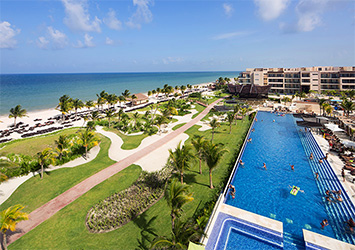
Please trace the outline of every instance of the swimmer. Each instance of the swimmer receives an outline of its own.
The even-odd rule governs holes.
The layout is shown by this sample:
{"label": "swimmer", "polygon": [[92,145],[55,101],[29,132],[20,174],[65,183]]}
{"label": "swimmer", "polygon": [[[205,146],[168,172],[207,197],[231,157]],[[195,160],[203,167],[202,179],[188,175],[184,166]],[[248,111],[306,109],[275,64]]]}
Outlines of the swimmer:
{"label": "swimmer", "polygon": [[272,121],[275,122],[275,120]]}
{"label": "swimmer", "polygon": [[256,123],[258,121],[256,117],[255,120]]}
{"label": "swimmer", "polygon": [[253,128],[252,131],[253,132],[256,130]]}
{"label": "swimmer", "polygon": [[341,190],[336,191],[334,190],[330,191],[335,194],[340,196],[341,194]]}
{"label": "swimmer", "polygon": [[335,199],[339,202],[342,202],[343,200],[340,196]]}
{"label": "swimmer", "polygon": [[351,218],[347,221],[346,222],[349,227],[349,230],[352,232],[354,232],[355,223],[353,219]]}
{"label": "swimmer", "polygon": [[319,159],[319,163],[322,164],[323,162],[323,160],[321,159]]}
{"label": "swimmer", "polygon": [[344,168],[343,168],[341,173],[342,179],[343,177],[343,181],[344,183],[346,179],[345,176]]}
{"label": "swimmer", "polygon": [[325,198],[329,205],[331,202],[334,202],[329,198],[331,197],[327,196]]}
{"label": "swimmer", "polygon": [[229,185],[230,193],[233,199],[235,198],[235,191],[236,193],[235,187],[231,184]]}
{"label": "swimmer", "polygon": [[240,159],[239,164],[243,166],[244,166],[244,162]]}
{"label": "swimmer", "polygon": [[291,189],[291,193],[293,193],[293,194],[298,191],[304,193],[304,190],[302,190],[298,187],[297,186],[293,186],[293,187],[289,185],[289,186],[292,190]]}
{"label": "swimmer", "polygon": [[326,220],[328,219],[324,219],[320,224],[321,224],[322,229],[324,229],[324,227],[329,225],[328,221]]}
{"label": "swimmer", "polygon": [[263,162],[263,167],[266,171],[267,169],[265,162],[264,164]]}
{"label": "swimmer", "polygon": [[317,172],[315,173],[316,179],[317,181],[319,177],[319,173]]}
{"label": "swimmer", "polygon": [[326,153],[325,157],[322,159],[327,160],[329,153]]}
{"label": "swimmer", "polygon": [[313,160],[313,153],[311,152],[309,159],[312,160]]}
{"label": "swimmer", "polygon": [[295,171],[294,170],[294,165],[289,164],[291,168],[291,170]]}

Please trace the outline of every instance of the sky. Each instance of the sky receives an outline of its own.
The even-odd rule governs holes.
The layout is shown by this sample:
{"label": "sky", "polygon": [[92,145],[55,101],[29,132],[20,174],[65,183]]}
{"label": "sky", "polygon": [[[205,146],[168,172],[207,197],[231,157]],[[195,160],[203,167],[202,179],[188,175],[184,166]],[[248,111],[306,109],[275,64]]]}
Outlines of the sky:
{"label": "sky", "polygon": [[165,72],[188,71],[237,71],[255,67],[349,66],[355,65],[355,0],[349,0],[172,0],[99,0],[0,0],[0,73],[75,73],[98,72]]}

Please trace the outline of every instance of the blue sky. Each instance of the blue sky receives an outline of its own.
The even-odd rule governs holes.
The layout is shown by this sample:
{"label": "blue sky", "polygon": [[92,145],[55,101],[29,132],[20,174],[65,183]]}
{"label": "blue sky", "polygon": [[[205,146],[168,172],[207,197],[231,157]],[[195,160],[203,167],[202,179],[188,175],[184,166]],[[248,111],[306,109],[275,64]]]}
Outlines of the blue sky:
{"label": "blue sky", "polygon": [[81,72],[133,72],[208,71],[243,70],[248,67],[280,67],[321,66],[333,65],[340,66],[355,65],[355,2],[351,0],[236,0],[232,1],[172,0],[119,0],[102,1],[82,0],[33,0],[29,1],[7,0],[0,0],[0,73],[50,73]]}

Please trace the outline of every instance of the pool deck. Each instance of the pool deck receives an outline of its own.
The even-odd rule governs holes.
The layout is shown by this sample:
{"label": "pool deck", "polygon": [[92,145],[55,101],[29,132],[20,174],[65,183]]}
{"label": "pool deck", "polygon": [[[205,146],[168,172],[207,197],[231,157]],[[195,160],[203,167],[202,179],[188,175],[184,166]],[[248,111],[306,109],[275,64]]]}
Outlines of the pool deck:
{"label": "pool deck", "polygon": [[312,132],[313,135],[321,149],[324,154],[329,153],[328,160],[329,163],[333,170],[337,176],[340,182],[343,186],[351,200],[354,205],[355,205],[355,184],[351,182],[353,181],[352,180],[355,176],[351,176],[346,170],[346,180],[344,183],[341,175],[341,171],[344,165],[343,161],[342,161],[336,153],[329,150],[329,145],[328,141],[321,136],[316,134]]}

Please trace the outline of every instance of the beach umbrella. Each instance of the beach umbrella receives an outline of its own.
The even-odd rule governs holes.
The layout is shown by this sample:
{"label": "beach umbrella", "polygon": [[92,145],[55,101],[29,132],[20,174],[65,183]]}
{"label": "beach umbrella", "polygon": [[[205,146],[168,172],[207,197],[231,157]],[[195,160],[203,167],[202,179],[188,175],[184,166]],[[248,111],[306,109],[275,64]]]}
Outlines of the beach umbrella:
{"label": "beach umbrella", "polygon": [[339,126],[335,124],[331,123],[329,124],[325,124],[324,126],[334,132],[339,131],[344,131],[343,129],[339,128]]}

